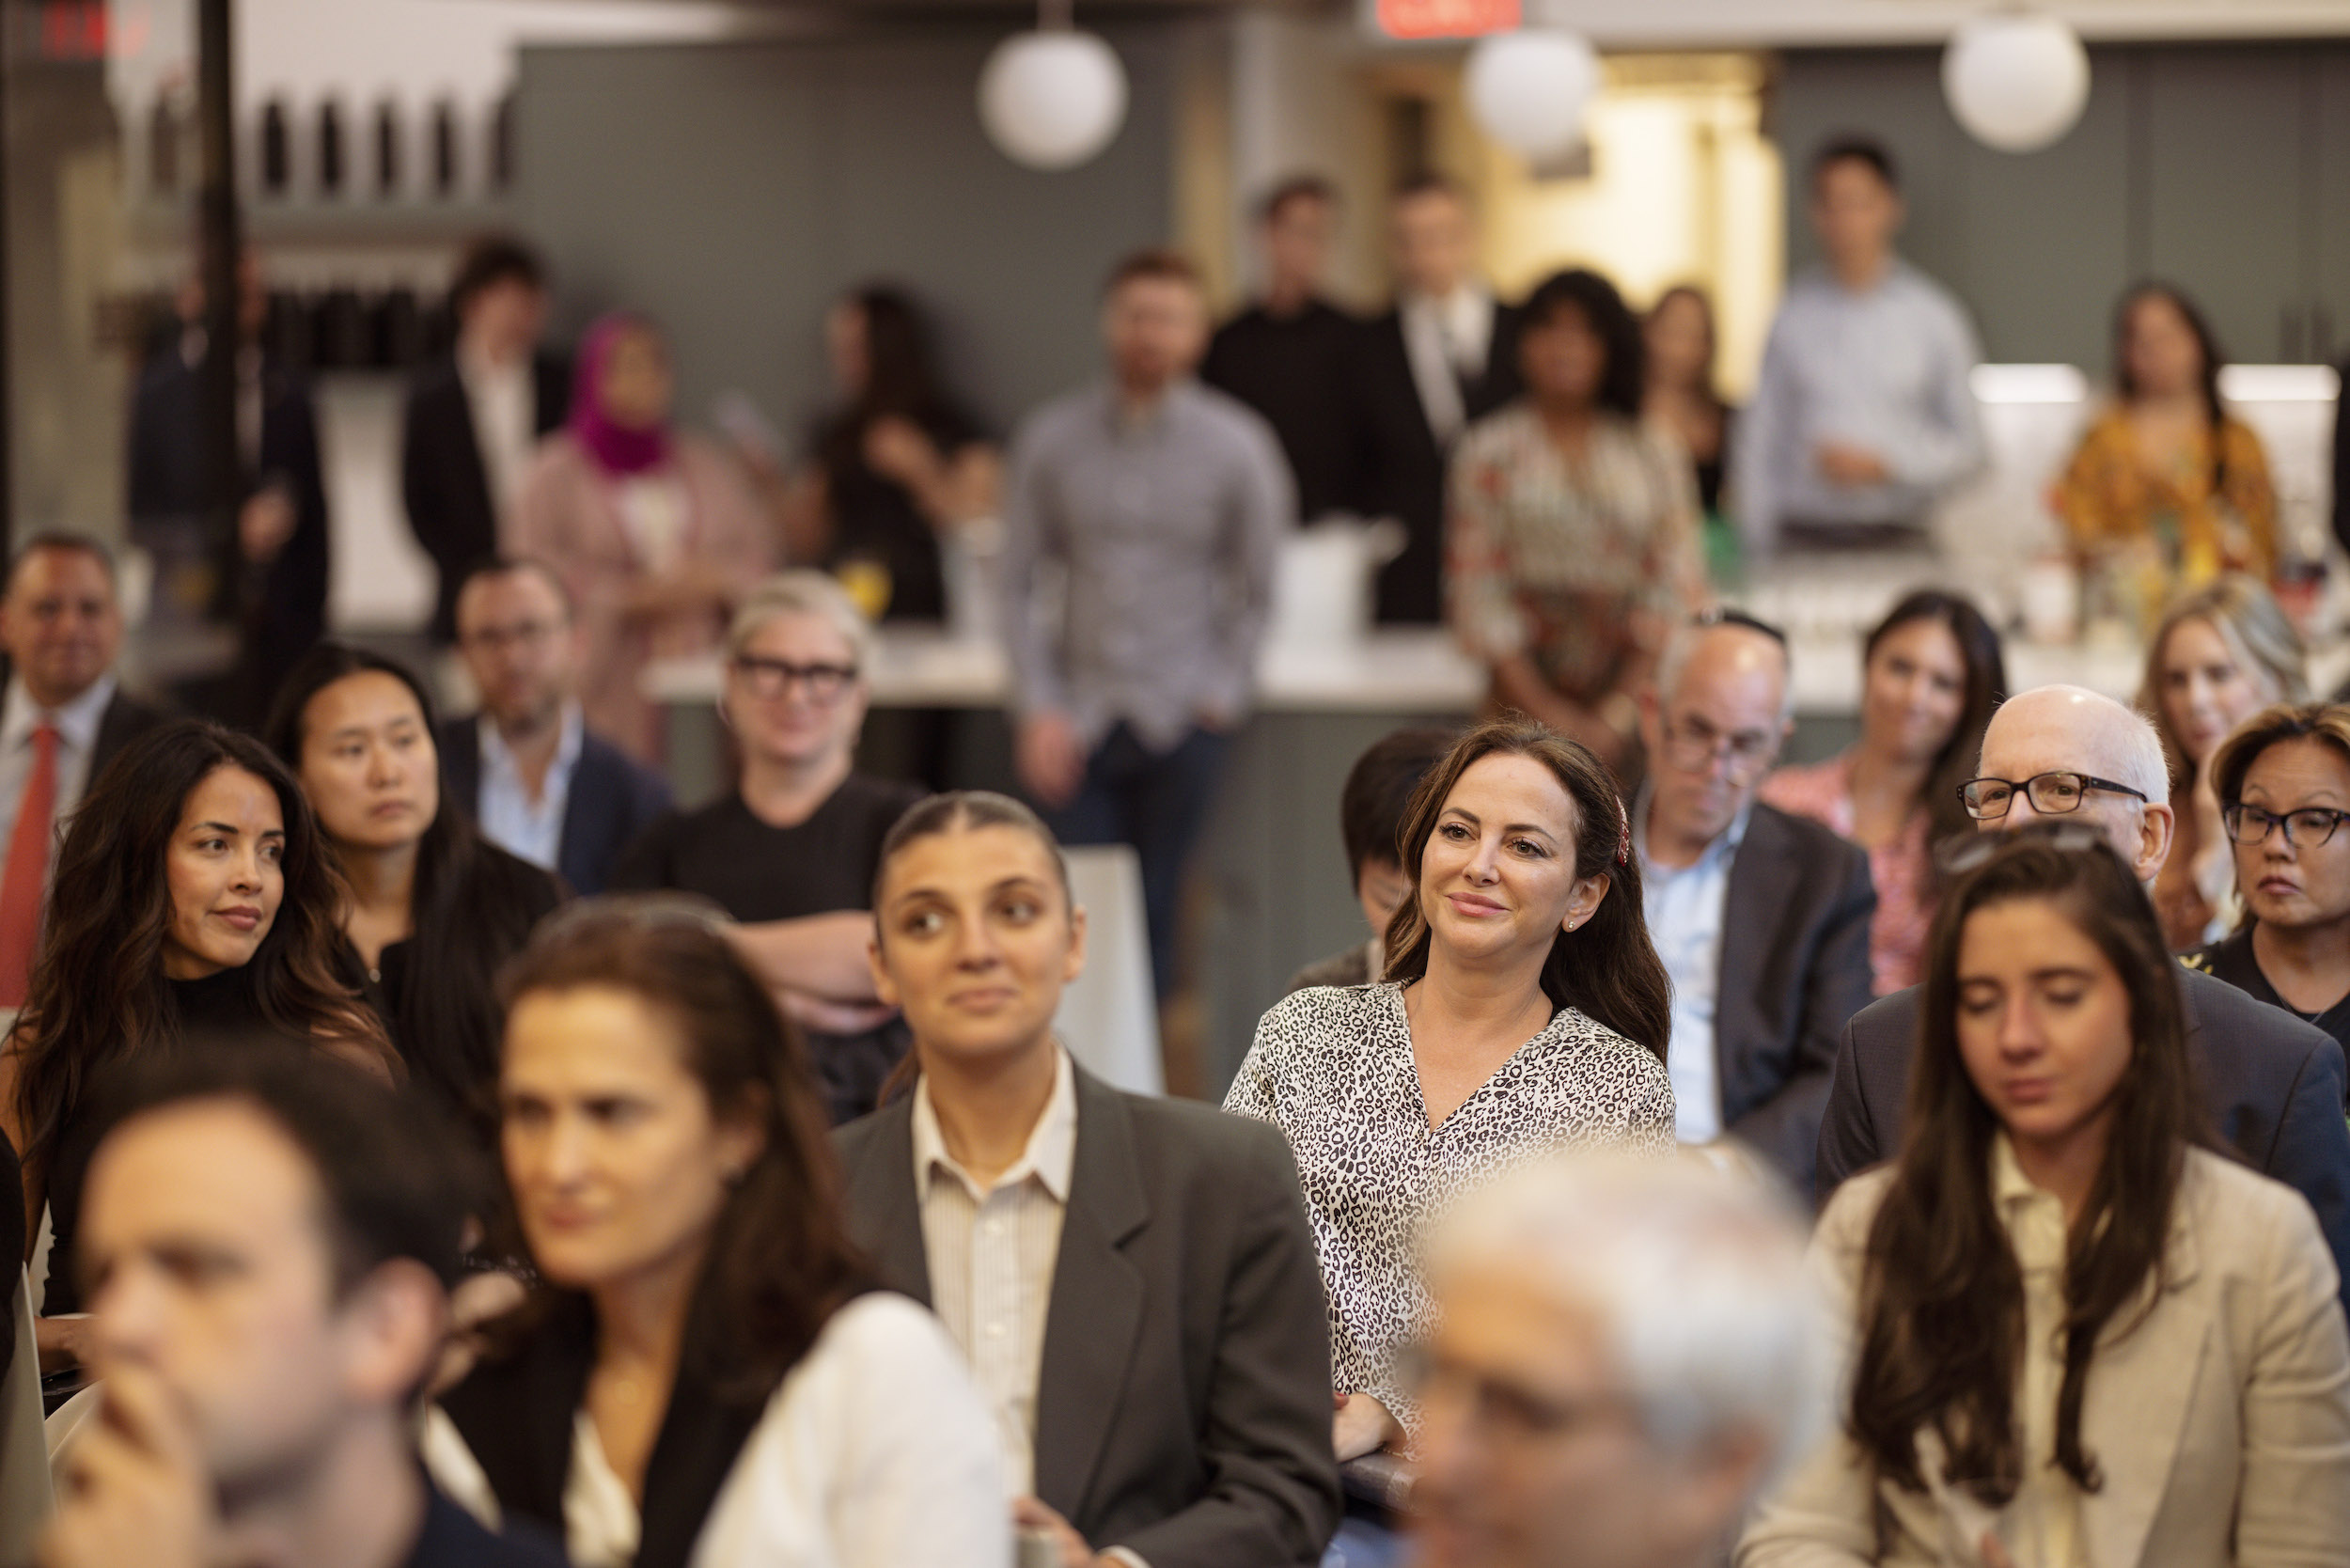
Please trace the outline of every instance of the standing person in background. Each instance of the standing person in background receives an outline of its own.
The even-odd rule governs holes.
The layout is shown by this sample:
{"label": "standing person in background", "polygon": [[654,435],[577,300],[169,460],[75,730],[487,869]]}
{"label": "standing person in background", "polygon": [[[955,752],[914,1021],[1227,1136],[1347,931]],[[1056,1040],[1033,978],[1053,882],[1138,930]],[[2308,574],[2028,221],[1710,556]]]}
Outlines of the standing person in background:
{"label": "standing person in background", "polygon": [[[1272,431],[1243,404],[1191,379],[1207,339],[1206,302],[1196,268],[1173,252],[1145,251],[1121,261],[1106,287],[1102,318],[1111,368],[1108,381],[1062,397],[1028,417],[1014,446],[1007,497],[1004,624],[1014,673],[1019,777],[1065,844],[1131,843],[1139,855],[1156,987],[1163,999],[1174,989],[1178,903],[1183,874],[1221,776],[1224,754],[1249,704],[1279,541],[1295,514],[1289,476]],[[1049,635],[1039,615],[1040,570],[1050,562],[1067,573],[1058,635]]]}
{"label": "standing person in background", "polygon": [[1352,431],[1348,419],[1348,367],[1359,323],[1326,299],[1329,257],[1340,212],[1335,187],[1318,175],[1302,175],[1281,182],[1263,198],[1258,212],[1258,235],[1263,268],[1262,289],[1254,303],[1216,330],[1201,369],[1201,380],[1249,405],[1273,427],[1294,479],[1299,518],[1309,522],[1343,510],[1354,489]]}
{"label": "standing person in background", "polygon": [[1340,811],[1342,841],[1355,896],[1371,932],[1369,939],[1305,967],[1291,979],[1284,990],[1292,992],[1313,986],[1351,986],[1379,981],[1386,971],[1386,933],[1411,883],[1400,860],[1402,833],[1418,787],[1448,755],[1459,734],[1451,729],[1424,727],[1397,730],[1377,741],[1359,757],[1344,780]]}
{"label": "standing person in background", "polygon": [[2256,579],[2231,573],[2171,604],[2152,639],[2138,705],[2154,718],[2170,772],[2174,831],[2171,851],[2152,888],[2156,910],[2173,951],[2186,951],[2232,929],[2242,907],[2234,879],[2235,863],[2222,822],[2222,801],[2213,787],[2209,765],[2231,731],[2269,703],[2306,701],[2310,696],[2305,646],[2275,600]]}
{"label": "standing person in background", "polygon": [[666,738],[659,711],[638,689],[643,668],[653,658],[705,653],[715,646],[733,604],[766,572],[775,553],[768,525],[739,476],[717,449],[671,427],[676,384],[666,349],[653,325],[640,317],[619,313],[600,319],[582,344],[567,427],[538,448],[516,507],[507,550],[545,561],[561,576],[576,609],[588,653],[579,688],[587,722],[641,762],[659,767]]}
{"label": "standing person in background", "polygon": [[1638,323],[1611,284],[1592,272],[1557,274],[1538,287],[1519,315],[1518,350],[1527,396],[1471,426],[1452,456],[1446,546],[1448,619],[1462,646],[1490,667],[1489,707],[1526,713],[1585,745],[1622,775],[1637,738],[1637,698],[1665,640],[1706,598],[1695,494],[1687,459],[1671,436],[1639,420],[1642,353]]}
{"label": "standing person in background", "polygon": [[1364,326],[1347,384],[1352,395],[1357,512],[1399,520],[1406,530],[1405,549],[1385,568],[1378,582],[1377,617],[1381,622],[1434,623],[1444,619],[1444,543],[1448,456],[1465,427],[1509,401],[1521,388],[1515,314],[1477,275],[1477,231],[1466,194],[1449,179],[1429,174],[1399,190],[1390,207],[1395,305]]}
{"label": "standing person in background", "polygon": [[1867,850],[1877,902],[1869,936],[1874,994],[1881,996],[1918,983],[1924,941],[1938,893],[1935,846],[1975,830],[1957,792],[1974,772],[1985,728],[2007,685],[1998,635],[1966,599],[1929,588],[1905,596],[1871,633],[1864,646],[1860,737],[1846,752],[1820,763],[1778,769],[1764,780],[1758,798],[1777,808],[1814,820]]}
{"label": "standing person in background", "polygon": [[2278,565],[2277,502],[2262,444],[2251,429],[2229,415],[2217,391],[2224,357],[2202,314],[2186,295],[2165,284],[2143,284],[2124,295],[2114,321],[2114,401],[2086,431],[2056,490],[2056,506],[2078,555],[2089,567],[2112,572],[2128,603],[2149,610],[2177,589],[2200,589],[2224,572],[2242,572],[2266,580]]}
{"label": "standing person in background", "polygon": [[538,443],[562,422],[568,395],[568,368],[540,348],[547,314],[547,281],[543,262],[529,246],[509,235],[487,235],[469,245],[448,288],[448,308],[458,330],[450,356],[423,368],[411,383],[405,405],[401,455],[402,495],[410,526],[439,577],[430,634],[442,644],[456,636],[456,599],[468,572],[496,555]]}
{"label": "standing person in background", "polygon": [[1847,136],[1830,142],[1815,155],[1810,171],[1810,215],[1826,264],[1794,280],[1770,331],[1759,381],[1743,419],[1731,476],[1743,543],[1757,557],[1781,547],[1899,547],[1925,545],[1933,507],[1945,493],[1982,466],[1985,451],[1968,376],[1980,354],[1964,309],[1938,285],[1899,259],[1892,246],[1904,213],[1891,155],[1872,139]]}
{"label": "standing person in background", "polygon": [[1642,414],[1647,422],[1670,432],[1689,455],[1697,481],[1699,502],[1710,525],[1721,520],[1723,494],[1734,414],[1716,386],[1717,331],[1714,306],[1706,292],[1692,284],[1668,289],[1651,308],[1643,322],[1646,371]]}

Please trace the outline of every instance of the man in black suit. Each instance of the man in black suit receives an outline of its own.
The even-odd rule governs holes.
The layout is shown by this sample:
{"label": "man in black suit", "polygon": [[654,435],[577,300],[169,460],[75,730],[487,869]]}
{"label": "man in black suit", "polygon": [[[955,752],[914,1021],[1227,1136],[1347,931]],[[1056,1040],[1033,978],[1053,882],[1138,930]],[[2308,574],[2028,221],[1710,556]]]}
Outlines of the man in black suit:
{"label": "man in black suit", "polygon": [[511,854],[557,873],[582,896],[602,893],[622,852],[672,805],[666,782],[587,729],[574,688],[581,650],[572,605],[562,581],[540,562],[493,557],[462,578],[456,620],[459,649],[482,704],[478,714],[444,721],[436,736],[445,790],[471,812],[487,837]]}
{"label": "man in black suit", "polygon": [[[2350,1126],[2345,1126],[2345,1062],[2340,1044],[2316,1027],[2210,976],[2182,968],[2178,975],[2209,1126],[2251,1168],[2298,1189],[2312,1206],[2350,1289]],[[1978,775],[2019,787],[2056,772],[2087,777],[2074,810],[2056,819],[2086,822],[2103,830],[2146,885],[2154,882],[2170,852],[2174,827],[2162,746],[2147,720],[2109,698],[2074,686],[2049,686],[2021,694],[2001,706],[1985,732]],[[1854,1016],[1844,1028],[1818,1149],[1819,1195],[1823,1200],[1845,1177],[1899,1152],[1921,991],[1912,988],[1880,999]],[[1979,821],[1984,831],[2011,830],[2050,818],[2026,789],[2015,788],[2004,812]]]}
{"label": "man in black suit", "polygon": [[1683,1142],[1731,1139],[1763,1158],[1807,1193],[1839,1030],[1872,994],[1868,933],[1876,901],[1865,853],[1819,824],[1756,801],[1755,792],[1791,729],[1788,651],[1778,630],[1733,612],[1712,614],[1675,634],[1640,704],[1641,734],[1652,769],[1634,827],[1649,929],[1673,983],[1671,1044],[1668,1054]]}
{"label": "man in black suit", "polygon": [[561,362],[539,351],[548,306],[544,268],[534,251],[512,238],[490,235],[469,248],[449,288],[449,307],[458,326],[450,356],[420,370],[406,402],[401,463],[402,492],[410,526],[439,572],[431,635],[445,644],[456,635],[456,596],[468,572],[499,552],[500,519],[510,507],[539,440],[565,417],[569,378]]}
{"label": "man in black suit", "polygon": [[1475,275],[1475,227],[1465,193],[1449,180],[1428,175],[1406,185],[1393,199],[1391,217],[1397,295],[1393,308],[1364,325],[1348,387],[1353,399],[1355,509],[1367,516],[1394,517],[1406,528],[1405,548],[1382,571],[1377,588],[1377,616],[1382,622],[1434,623],[1443,619],[1442,570],[1447,457],[1456,437],[1468,423],[1500,407],[1522,390],[1516,353],[1517,319]]}

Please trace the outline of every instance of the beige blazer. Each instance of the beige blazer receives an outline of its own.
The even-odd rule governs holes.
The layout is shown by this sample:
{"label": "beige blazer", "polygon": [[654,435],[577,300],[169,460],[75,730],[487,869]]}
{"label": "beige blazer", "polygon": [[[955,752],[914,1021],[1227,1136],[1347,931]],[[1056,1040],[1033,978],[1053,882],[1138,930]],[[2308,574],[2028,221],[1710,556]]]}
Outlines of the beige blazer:
{"label": "beige blazer", "polygon": [[[2173,1217],[2165,1293],[2142,1324],[2101,1344],[2085,1389],[2083,1440],[2104,1474],[2103,1489],[2081,1497],[2081,1544],[2091,1568],[2302,1568],[2350,1563],[2350,1352],[2334,1264],[2308,1204],[2297,1192],[2213,1153],[2191,1152]],[[1763,1504],[1737,1548],[1735,1568],[1847,1568],[1856,1562],[1974,1568],[1982,1511],[1942,1486],[1931,1436],[1920,1444],[1930,1490],[1920,1495],[1879,1479],[1840,1425]],[[1845,1183],[1827,1208],[1813,1241],[1813,1252],[1849,1344],[1866,1238],[1892,1173],[1882,1168]]]}

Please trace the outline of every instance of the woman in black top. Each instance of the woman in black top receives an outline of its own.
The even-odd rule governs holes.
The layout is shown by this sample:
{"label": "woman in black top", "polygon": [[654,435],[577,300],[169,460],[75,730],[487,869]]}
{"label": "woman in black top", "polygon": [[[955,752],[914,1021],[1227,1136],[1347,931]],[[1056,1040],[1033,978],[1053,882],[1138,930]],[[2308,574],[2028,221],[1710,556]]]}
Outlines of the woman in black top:
{"label": "woman in black top", "polygon": [[331,642],[317,646],[290,672],[271,716],[269,742],[300,779],[353,896],[340,923],[338,971],[372,1003],[411,1070],[486,1140],[491,1127],[502,1016],[494,996],[494,974],[562,896],[554,877],[484,840],[461,807],[442,800],[431,703],[416,678],[390,659]]}
{"label": "woman in black top", "polygon": [[682,890],[712,899],[734,917],[736,943],[769,982],[781,1006],[806,1029],[835,1120],[846,1121],[869,1111],[908,1042],[902,1027],[876,996],[868,958],[870,892],[884,836],[921,791],[855,774],[853,758],[869,699],[865,675],[870,631],[839,585],[822,573],[801,570],[779,574],[751,592],[729,629],[728,672],[719,710],[738,740],[743,766],[735,791],[706,807],[658,821],[620,859],[609,883],[614,891]]}
{"label": "woman in black top", "polygon": [[[51,1211],[55,1242],[43,1309],[54,1316],[77,1309],[72,1252],[81,1187],[96,1133],[86,1113],[94,1083],[117,1064],[209,1035],[269,1033],[302,1041],[390,1079],[398,1063],[376,1018],[333,973],[336,928],[348,894],[298,784],[258,742],[214,725],[190,720],[166,724],[138,738],[100,773],[68,823],[55,865],[55,888],[26,1003],[0,1054],[0,1115],[8,1139],[24,1155],[26,1239],[37,1236],[43,1204]],[[45,1359],[79,1359],[79,1322],[50,1318],[37,1326]]]}
{"label": "woman in black top", "polygon": [[2268,1003],[2295,1012],[2350,1047],[2350,833],[2342,830],[2350,818],[2350,705],[2310,703],[2269,707],[2246,721],[2213,755],[2211,776],[2233,854],[2234,874],[2248,916],[2235,932],[2182,960]]}

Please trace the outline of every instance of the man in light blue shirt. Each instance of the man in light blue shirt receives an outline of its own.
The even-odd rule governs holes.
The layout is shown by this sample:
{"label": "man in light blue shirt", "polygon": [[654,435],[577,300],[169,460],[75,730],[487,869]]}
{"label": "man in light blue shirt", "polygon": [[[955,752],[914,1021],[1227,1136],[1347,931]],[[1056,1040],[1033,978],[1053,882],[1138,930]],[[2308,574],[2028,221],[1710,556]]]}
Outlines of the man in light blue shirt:
{"label": "man in light blue shirt", "polygon": [[1854,137],[1829,143],[1813,161],[1810,213],[1826,262],[1793,281],[1773,323],[1757,388],[1739,424],[1732,458],[1733,501],[1747,551],[1763,557],[1779,547],[1873,547],[1924,543],[1932,509],[1944,494],[1983,465],[1984,447],[1968,378],[1980,353],[1964,310],[1945,290],[1898,258],[1891,245],[1904,215],[1891,157],[1874,142]]}

